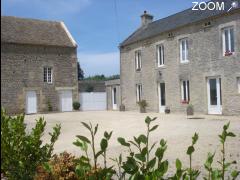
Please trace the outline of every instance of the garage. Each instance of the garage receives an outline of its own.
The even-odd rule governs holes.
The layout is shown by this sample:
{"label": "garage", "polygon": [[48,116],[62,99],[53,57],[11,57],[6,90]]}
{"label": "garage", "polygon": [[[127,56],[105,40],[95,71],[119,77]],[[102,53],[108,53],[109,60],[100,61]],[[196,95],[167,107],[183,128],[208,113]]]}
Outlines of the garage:
{"label": "garage", "polygon": [[106,92],[81,92],[79,95],[80,98],[81,110],[86,111],[97,110],[106,110]]}
{"label": "garage", "polygon": [[73,104],[72,99],[72,90],[63,90],[61,91],[60,92],[60,108],[62,112],[72,111],[72,102]]}
{"label": "garage", "polygon": [[37,98],[36,91],[27,91],[26,94],[26,114],[32,114],[37,113]]}

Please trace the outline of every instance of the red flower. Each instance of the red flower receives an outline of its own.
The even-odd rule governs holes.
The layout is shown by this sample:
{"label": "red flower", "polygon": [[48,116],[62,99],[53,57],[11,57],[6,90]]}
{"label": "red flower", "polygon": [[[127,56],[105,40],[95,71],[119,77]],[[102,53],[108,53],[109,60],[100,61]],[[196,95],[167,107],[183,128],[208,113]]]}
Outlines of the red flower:
{"label": "red flower", "polygon": [[190,102],[186,100],[182,100],[181,103],[184,104],[188,104]]}
{"label": "red flower", "polygon": [[233,53],[229,51],[226,51],[225,54],[225,56],[231,56]]}

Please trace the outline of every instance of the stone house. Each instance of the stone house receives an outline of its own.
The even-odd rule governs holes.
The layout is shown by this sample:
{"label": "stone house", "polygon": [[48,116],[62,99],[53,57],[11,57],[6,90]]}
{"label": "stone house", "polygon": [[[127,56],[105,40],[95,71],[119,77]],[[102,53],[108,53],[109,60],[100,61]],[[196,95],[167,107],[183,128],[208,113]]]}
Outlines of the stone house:
{"label": "stone house", "polygon": [[121,100],[127,110],[138,110],[136,102],[143,99],[147,101],[148,105],[147,110],[157,112],[164,112],[167,105],[172,112],[185,112],[188,104],[192,104],[196,112],[207,114],[240,115],[240,7],[233,8],[228,12],[231,7],[231,1],[225,0],[221,0],[225,5],[224,10],[218,10],[212,11],[208,10],[200,11],[193,11],[191,8],[159,20],[153,22],[153,16],[146,12],[141,16],[142,24],[139,28],[124,41],[120,45],[120,72]]}
{"label": "stone house", "polygon": [[2,16],[1,19],[1,106],[5,108],[11,114],[24,112],[28,114],[49,111],[72,111],[72,101],[78,101],[77,59],[77,45],[69,32],[63,22],[47,21],[6,16]]}

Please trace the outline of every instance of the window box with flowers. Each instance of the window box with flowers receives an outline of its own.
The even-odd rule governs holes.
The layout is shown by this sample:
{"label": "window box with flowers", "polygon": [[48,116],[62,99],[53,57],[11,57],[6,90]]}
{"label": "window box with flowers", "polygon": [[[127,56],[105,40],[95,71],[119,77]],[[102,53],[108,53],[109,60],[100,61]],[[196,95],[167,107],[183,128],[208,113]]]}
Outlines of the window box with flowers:
{"label": "window box with flowers", "polygon": [[233,52],[229,51],[226,51],[225,54],[225,56],[229,56],[233,55]]}
{"label": "window box with flowers", "polygon": [[182,99],[181,104],[189,104],[189,101],[185,100],[183,100]]}

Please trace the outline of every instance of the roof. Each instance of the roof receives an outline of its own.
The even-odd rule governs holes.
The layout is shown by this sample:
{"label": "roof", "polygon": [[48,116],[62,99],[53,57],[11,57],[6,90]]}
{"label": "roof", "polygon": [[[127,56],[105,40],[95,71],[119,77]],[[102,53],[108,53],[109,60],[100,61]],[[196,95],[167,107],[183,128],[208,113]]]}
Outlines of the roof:
{"label": "roof", "polygon": [[[146,26],[142,26],[136,30],[136,31],[120,44],[120,46],[124,46],[155,36],[165,32],[167,32],[186,25],[198,22],[205,19],[217,16],[228,13],[227,11],[230,9],[232,1],[230,0],[214,0],[211,2],[220,2],[218,3],[224,2],[224,10],[211,10],[213,11],[207,10],[202,11],[200,10],[194,11],[190,8],[175,14],[148,24]],[[235,11],[239,11],[240,9],[240,0],[236,0],[238,1],[238,8],[231,8],[233,9],[228,12]]]}
{"label": "roof", "polygon": [[104,81],[90,80],[80,80],[82,81],[78,81],[79,87],[79,92],[105,92],[106,86],[105,88],[105,83]]}
{"label": "roof", "polygon": [[67,29],[63,22],[50,21],[46,21],[33,19],[29,19],[10,16],[1,16],[1,42],[10,43],[24,44],[39,45],[60,46],[65,47],[77,47],[76,43]]}

